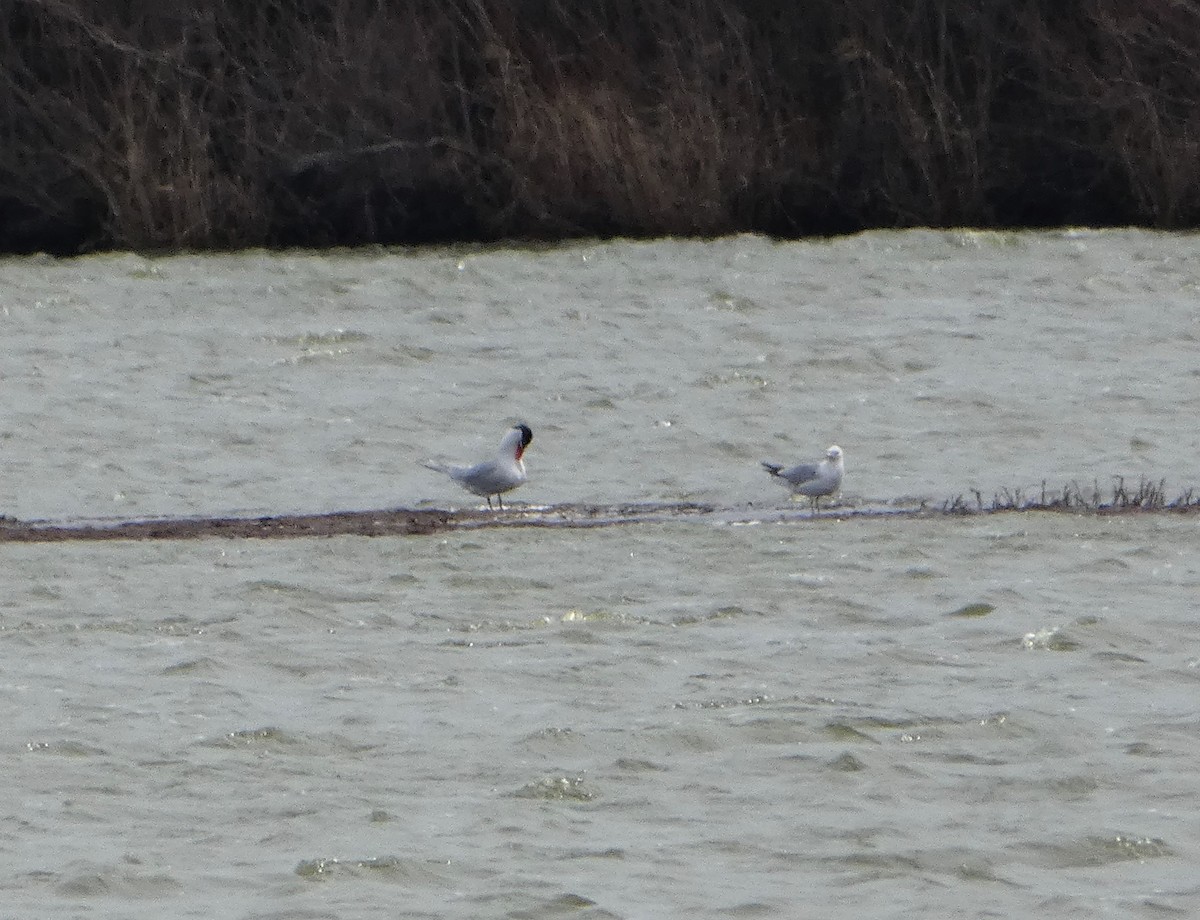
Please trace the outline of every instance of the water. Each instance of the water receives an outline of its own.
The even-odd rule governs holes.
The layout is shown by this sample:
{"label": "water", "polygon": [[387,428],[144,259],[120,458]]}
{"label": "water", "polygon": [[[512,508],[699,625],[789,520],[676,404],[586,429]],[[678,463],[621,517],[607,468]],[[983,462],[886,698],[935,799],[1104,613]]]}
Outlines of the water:
{"label": "water", "polygon": [[[6,721],[3,914],[48,917],[616,917],[1187,916],[1200,906],[1200,835],[1194,819],[1200,654],[1193,640],[1200,537],[1194,515],[1011,514],[974,518],[808,520],[750,525],[695,521],[584,530],[493,530],[409,538],[2,545],[0,710]],[[510,420],[533,425],[529,484],[510,498],[533,503],[698,500],[771,509],[787,501],[756,461],[814,459],[835,440],[846,450],[849,506],[1096,481],[1106,492],[1114,475],[1166,480],[1168,498],[1199,482],[1196,238],[1128,232],[1035,234],[903,233],[794,245],[756,239],[579,245],[536,251],[367,252],[0,262],[5,514],[52,520],[461,505],[473,500],[414,461],[488,454]]]}

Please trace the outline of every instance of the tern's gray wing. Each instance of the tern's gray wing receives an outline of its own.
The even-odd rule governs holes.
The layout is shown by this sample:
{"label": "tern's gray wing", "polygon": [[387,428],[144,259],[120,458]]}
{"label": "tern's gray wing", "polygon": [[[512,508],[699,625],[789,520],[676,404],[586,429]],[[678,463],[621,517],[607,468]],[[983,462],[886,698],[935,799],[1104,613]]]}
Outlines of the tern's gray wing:
{"label": "tern's gray wing", "polygon": [[450,476],[470,491],[482,496],[497,495],[508,491],[522,484],[525,480],[519,469],[500,464],[495,461],[488,461],[469,467],[455,467],[450,470]]}
{"label": "tern's gray wing", "polygon": [[448,471],[451,478],[473,492],[480,495],[495,494],[495,490],[489,490],[494,464],[489,462],[484,462],[474,465],[451,466]]}
{"label": "tern's gray wing", "polygon": [[495,465],[487,462],[471,466],[447,464],[436,462],[421,462],[425,467],[448,476],[468,490],[482,496],[497,494],[497,490],[491,488],[493,477],[488,475],[489,469]]}

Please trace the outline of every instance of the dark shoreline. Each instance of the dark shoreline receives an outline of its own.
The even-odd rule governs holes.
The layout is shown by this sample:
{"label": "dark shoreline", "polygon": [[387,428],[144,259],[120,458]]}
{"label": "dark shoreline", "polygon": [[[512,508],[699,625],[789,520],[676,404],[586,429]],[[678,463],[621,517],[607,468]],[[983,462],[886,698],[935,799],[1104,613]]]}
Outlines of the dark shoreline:
{"label": "dark shoreline", "polygon": [[729,0],[402,0],[389,4],[341,0],[132,4],[109,0],[7,4],[0,48],[0,252],[71,255],[101,250],[169,251],[656,237],[711,237],[747,232],[787,239],[840,235],[878,228],[1125,226],[1186,230],[1200,225],[1200,4],[1100,0],[1066,6],[1044,0],[878,4],[870,0],[815,0],[806,4]]}
{"label": "dark shoreline", "polygon": [[689,522],[720,525],[823,523],[867,519],[893,519],[970,518],[1008,514],[1049,513],[1094,516],[1200,513],[1200,499],[1185,497],[1170,503],[1119,502],[1089,505],[1069,504],[1060,501],[969,505],[956,498],[937,505],[867,505],[820,510],[815,516],[808,510],[772,507],[724,507],[693,503],[653,503],[606,506],[569,505],[529,508],[518,506],[503,511],[423,509],[404,509],[249,517],[197,517],[75,523],[0,519],[0,543],[52,543],[86,541],[112,541],[183,540],[213,538],[236,539],[277,539],[346,536],[428,536],[458,531],[527,528],[575,529]]}

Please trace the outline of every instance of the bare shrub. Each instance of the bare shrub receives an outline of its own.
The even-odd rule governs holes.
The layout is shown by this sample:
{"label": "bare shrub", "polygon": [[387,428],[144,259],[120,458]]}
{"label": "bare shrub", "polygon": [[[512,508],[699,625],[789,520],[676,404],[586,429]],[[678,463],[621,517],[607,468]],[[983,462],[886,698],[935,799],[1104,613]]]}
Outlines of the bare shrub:
{"label": "bare shrub", "polygon": [[872,226],[1109,223],[1194,226],[1200,218],[1200,5],[1176,0],[1090,0],[1067,6],[1036,0],[919,0],[887,5],[868,0],[425,0],[266,0],[260,3],[184,0],[156,7],[113,0],[0,0],[0,248],[197,247],[607,234],[828,233]]}

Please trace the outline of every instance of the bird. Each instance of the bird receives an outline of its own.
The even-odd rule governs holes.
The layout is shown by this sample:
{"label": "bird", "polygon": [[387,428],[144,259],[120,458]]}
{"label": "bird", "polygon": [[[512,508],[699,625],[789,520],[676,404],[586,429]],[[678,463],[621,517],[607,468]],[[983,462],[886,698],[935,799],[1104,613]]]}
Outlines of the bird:
{"label": "bird", "polygon": [[825,451],[825,459],[816,464],[801,464],[785,469],[780,465],[763,461],[762,466],[768,473],[786,482],[789,486],[793,495],[803,495],[809,497],[814,515],[818,511],[820,497],[831,495],[839,489],[844,474],[843,451],[836,445],[832,445]]}
{"label": "bird", "polygon": [[533,440],[533,433],[528,425],[521,423],[512,427],[504,436],[493,459],[469,466],[447,465],[431,462],[422,462],[423,466],[446,475],[470,492],[487,498],[489,510],[492,508],[491,496],[496,496],[500,509],[504,508],[500,495],[526,483],[527,476],[522,457],[525,450]]}

